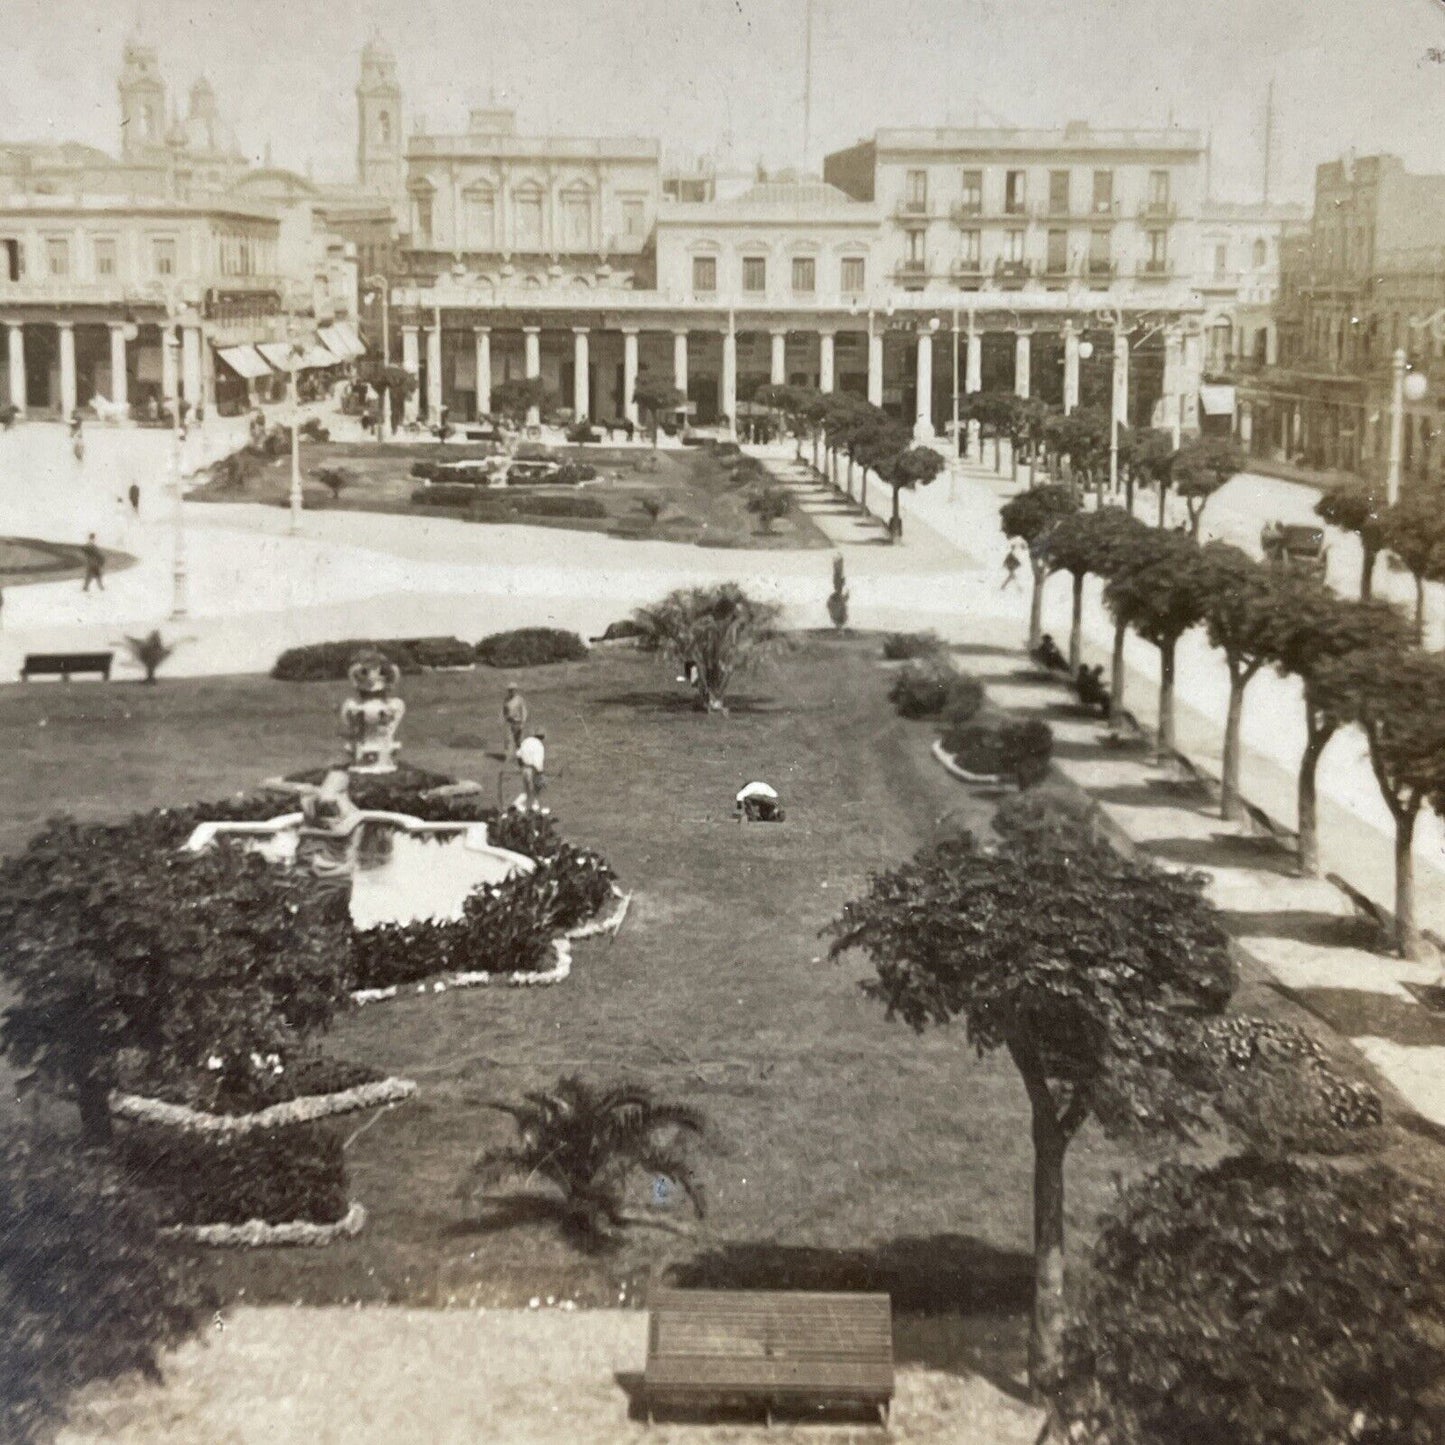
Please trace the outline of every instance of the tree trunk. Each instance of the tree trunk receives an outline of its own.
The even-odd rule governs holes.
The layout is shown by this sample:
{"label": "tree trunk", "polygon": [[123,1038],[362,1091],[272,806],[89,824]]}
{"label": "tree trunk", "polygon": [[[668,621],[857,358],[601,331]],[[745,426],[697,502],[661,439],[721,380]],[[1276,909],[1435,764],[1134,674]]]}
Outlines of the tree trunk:
{"label": "tree trunk", "polygon": [[1230,686],[1223,746],[1221,789],[1221,818],[1236,822],[1244,817],[1239,791],[1241,718],[1245,690],[1250,676],[1241,669],[1231,669]]}
{"label": "tree trunk", "polygon": [[1125,623],[1116,621],[1114,632],[1111,666],[1111,719],[1121,720],[1125,694],[1125,642],[1127,629]]}
{"label": "tree trunk", "polygon": [[891,515],[889,527],[890,540],[896,542],[901,539],[902,529],[900,506],[900,498],[901,488],[894,486],[892,490]]}
{"label": "tree trunk", "polygon": [[1028,644],[1030,652],[1036,650],[1041,642],[1043,587],[1047,572],[1031,559],[1031,567],[1033,582],[1030,603],[1029,637]]}
{"label": "tree trunk", "polygon": [[1166,525],[1166,510],[1167,488],[1161,481],[1159,487],[1157,526],[1162,530]]}
{"label": "tree trunk", "polygon": [[1175,695],[1175,641],[1171,640],[1160,645],[1160,666],[1161,670],[1157,743],[1161,759],[1173,752],[1175,745],[1174,707]]}
{"label": "tree trunk", "polygon": [[80,1112],[83,1138],[87,1146],[108,1147],[112,1139],[112,1123],[109,1107],[109,1086],[104,1080],[89,1078],[78,1082],[76,1089],[76,1100]]}
{"label": "tree trunk", "polygon": [[1414,576],[1416,595],[1414,618],[1416,645],[1422,647],[1425,643],[1425,609],[1426,597],[1425,580],[1423,574],[1417,573]]}
{"label": "tree trunk", "polygon": [[1072,613],[1069,643],[1069,664],[1071,676],[1077,677],[1081,663],[1081,645],[1084,575],[1076,572],[1072,578]]}
{"label": "tree trunk", "polygon": [[1420,961],[1426,957],[1422,936],[1415,920],[1413,838],[1419,805],[1396,813],[1395,862],[1395,942],[1400,955],[1407,960]]}
{"label": "tree trunk", "polygon": [[1321,871],[1319,852],[1317,794],[1317,767],[1321,756],[1334,731],[1332,727],[1316,728],[1311,722],[1301,761],[1297,788],[1298,870],[1302,877],[1318,877]]}
{"label": "tree trunk", "polygon": [[1017,484],[1018,479],[1019,465],[1018,445],[1016,440],[1011,437],[1011,480]]}
{"label": "tree trunk", "polygon": [[1034,1167],[1033,1190],[1035,1273],[1034,1305],[1029,1344],[1029,1380],[1037,1394],[1056,1376],[1061,1365],[1065,1314],[1064,1287],[1064,1161],[1067,1142],[1054,1118],[1040,1118],[1036,1111],[1033,1124]]}
{"label": "tree trunk", "polygon": [[1132,518],[1134,514],[1135,500],[1135,484],[1132,470],[1126,471],[1125,484],[1126,511]]}
{"label": "tree trunk", "polygon": [[1378,549],[1365,546],[1362,539],[1362,560],[1359,595],[1361,601],[1369,601],[1372,597],[1373,572],[1378,553]]}
{"label": "tree trunk", "polygon": [[1001,473],[1002,469],[1001,456],[1001,436],[996,434],[994,438],[995,445],[994,450],[994,468],[996,473]]}
{"label": "tree trunk", "polygon": [[820,473],[821,469],[819,465],[819,436],[817,432],[812,433],[812,459],[813,469],[815,473]]}
{"label": "tree trunk", "polygon": [[854,474],[854,458],[850,452],[847,462],[846,487],[847,494],[850,500],[852,499],[852,490]]}
{"label": "tree trunk", "polygon": [[1192,504],[1186,502],[1188,512],[1190,536],[1197,543],[1199,539],[1199,532],[1202,519],[1203,509],[1202,505],[1196,509]]}
{"label": "tree trunk", "polygon": [[868,469],[865,465],[861,470],[860,481],[860,491],[859,504],[866,513],[867,509],[867,483]]}

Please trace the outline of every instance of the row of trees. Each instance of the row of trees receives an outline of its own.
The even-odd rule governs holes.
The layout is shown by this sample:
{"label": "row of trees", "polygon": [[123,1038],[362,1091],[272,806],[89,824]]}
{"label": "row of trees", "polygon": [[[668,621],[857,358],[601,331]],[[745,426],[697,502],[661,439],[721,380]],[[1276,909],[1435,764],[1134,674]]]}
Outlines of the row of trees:
{"label": "row of trees", "polygon": [[[872,472],[893,490],[888,534],[896,541],[902,534],[900,491],[929,483],[944,469],[943,458],[932,448],[915,445],[910,427],[857,395],[777,384],[760,388],[754,400],[780,413],[797,441],[800,460],[804,439],[811,440],[814,468],[830,477],[834,485],[852,496],[855,466],[861,475],[859,501],[866,506],[868,473]],[[839,482],[839,458],[847,459],[847,482]]]}
{"label": "row of trees", "polygon": [[1259,563],[1237,548],[1218,541],[1201,547],[1188,535],[1149,528],[1118,508],[1081,511],[1069,489],[1049,484],[1023,493],[1004,504],[1001,515],[1005,532],[1028,542],[1035,575],[1029,641],[1038,646],[1044,582],[1056,570],[1071,575],[1073,597],[1069,652],[1072,669],[1079,666],[1084,582],[1090,574],[1104,581],[1104,602],[1115,624],[1111,699],[1116,710],[1124,706],[1124,639],[1131,629],[1160,652],[1158,745],[1162,754],[1174,749],[1176,649],[1183,634],[1200,625],[1224,657],[1230,681],[1223,750],[1221,810],[1226,819],[1243,816],[1239,784],[1242,715],[1250,682],[1266,667],[1300,680],[1307,732],[1297,777],[1298,861],[1302,874],[1319,873],[1317,773],[1322,754],[1337,730],[1353,723],[1365,733],[1373,773],[1396,826],[1395,944],[1407,956],[1417,956],[1421,942],[1414,918],[1413,834],[1422,806],[1445,812],[1445,658],[1414,649],[1408,625],[1392,607],[1373,599],[1342,599],[1316,578]]}

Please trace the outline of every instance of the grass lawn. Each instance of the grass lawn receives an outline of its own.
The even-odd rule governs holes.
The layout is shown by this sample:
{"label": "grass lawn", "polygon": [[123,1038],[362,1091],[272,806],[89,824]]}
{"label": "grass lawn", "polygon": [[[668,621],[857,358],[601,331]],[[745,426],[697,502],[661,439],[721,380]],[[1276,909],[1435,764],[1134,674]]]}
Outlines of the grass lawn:
{"label": "grass lawn", "polygon": [[[977,1059],[958,1030],[916,1036],[858,993],[862,961],[828,964],[818,931],[876,868],[892,864],[932,838],[943,815],[982,829],[987,808],[930,758],[930,728],[892,715],[876,638],[809,639],[777,669],[745,683],[729,718],[697,716],[661,664],[627,651],[519,675],[556,770],[549,799],[568,838],[601,849],[636,896],[620,938],[579,944],[572,978],[556,987],[408,997],[348,1014],[331,1034],[329,1049],[419,1081],[419,1097],[394,1110],[345,1120],[354,1194],[372,1214],[363,1236],[322,1250],[213,1252],[208,1264],[234,1299],[283,1302],[525,1305],[532,1297],[632,1305],[661,1268],[696,1283],[887,1288],[894,1298],[900,1359],[1014,1376],[1022,1367],[1030,1277],[1030,1149],[1025,1092],[1005,1058]],[[0,747],[27,762],[12,780],[0,847],[14,849],[49,811],[109,817],[154,804],[219,795],[268,775],[322,761],[330,750],[343,686],[220,679],[132,686],[0,691]],[[548,1220],[520,1202],[487,1223],[454,1194],[470,1158],[507,1131],[484,1101],[542,1085],[571,1070],[594,1080],[631,1076],[707,1111],[716,1136],[701,1157],[712,1209],[693,1232],[641,1227],[616,1256],[591,1260],[568,1249]],[[406,679],[406,759],[493,783],[503,673],[484,670]],[[1069,1224],[1079,1253],[1120,1175],[1144,1163],[1087,1130],[1069,1153]],[[741,826],[730,818],[733,793],[754,777],[777,785],[789,810],[786,824]],[[1250,986],[1251,1009],[1299,1017],[1266,989]]]}
{"label": "grass lawn", "polygon": [[[598,469],[597,480],[581,485],[477,489],[479,503],[517,505],[516,522],[707,546],[794,549],[831,547],[826,535],[798,508],[765,531],[745,506],[749,489],[738,485],[709,452],[701,448],[651,450],[596,445],[550,447],[550,455],[588,461]],[[482,450],[461,445],[382,445],[375,443],[303,443],[300,451],[307,508],[400,512],[410,515],[453,517],[491,525],[504,524],[462,509],[412,505],[411,497],[424,483],[409,474],[414,460],[455,462],[483,455]],[[289,504],[289,456],[269,462],[262,460],[242,491],[225,491],[209,483],[187,493],[191,501]],[[606,518],[559,518],[526,513],[528,498],[583,497],[603,503]],[[357,479],[335,499],[312,475],[321,467],[346,467]],[[643,505],[653,498],[664,508],[654,522]]]}

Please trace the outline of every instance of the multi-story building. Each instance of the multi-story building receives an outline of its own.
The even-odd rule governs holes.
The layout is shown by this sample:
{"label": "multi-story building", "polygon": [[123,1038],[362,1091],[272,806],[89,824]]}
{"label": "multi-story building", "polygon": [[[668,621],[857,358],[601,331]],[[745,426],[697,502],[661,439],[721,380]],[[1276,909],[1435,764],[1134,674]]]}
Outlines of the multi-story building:
{"label": "multi-story building", "polygon": [[1445,175],[1411,175],[1396,156],[1380,155],[1332,161],[1317,167],[1314,205],[1307,235],[1283,247],[1278,308],[1279,367],[1241,389],[1241,429],[1256,453],[1314,467],[1380,475],[1387,464],[1393,385],[1392,359],[1397,350],[1428,378],[1424,398],[1404,403],[1404,475],[1439,471],[1442,451],[1436,440],[1445,422],[1441,404],[1445,378],[1434,330],[1427,324],[1445,299]]}
{"label": "multi-story building", "polygon": [[[707,169],[673,168],[659,188],[655,145],[596,141],[596,179],[580,173],[575,141],[523,142],[485,115],[469,137],[415,137],[408,147],[413,283],[397,290],[405,365],[424,373],[423,404],[485,410],[494,378],[541,374],[574,410],[597,416],[636,412],[630,399],[639,370],[672,376],[702,418],[733,417],[756,383],[811,376],[825,389],[855,389],[913,421],[919,436],[932,437],[959,393],[1000,386],[1056,402],[1108,404],[1116,347],[1129,382],[1131,421],[1194,427],[1202,362],[1199,297],[1192,287],[1202,148],[1187,132],[892,131],[826,160],[824,181],[762,181],[725,200]],[[621,198],[629,185],[641,204],[624,248],[605,220],[608,194]],[[518,188],[527,196],[525,244],[519,232]],[[641,145],[651,177],[644,188]]]}

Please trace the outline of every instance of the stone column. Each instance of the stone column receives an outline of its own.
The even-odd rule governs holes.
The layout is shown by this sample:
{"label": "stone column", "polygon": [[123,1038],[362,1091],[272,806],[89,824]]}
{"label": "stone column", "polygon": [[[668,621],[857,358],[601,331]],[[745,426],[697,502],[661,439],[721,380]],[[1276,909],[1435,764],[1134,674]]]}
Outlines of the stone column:
{"label": "stone column", "polygon": [[7,350],[9,381],[9,400],[22,414],[27,405],[27,385],[25,367],[23,323],[7,321]]}
{"label": "stone column", "polygon": [[427,407],[429,420],[434,424],[439,422],[443,401],[443,382],[442,369],[443,365],[442,334],[440,324],[435,324],[427,329]]}
{"label": "stone column", "polygon": [[1064,353],[1064,367],[1063,404],[1066,415],[1071,413],[1079,405],[1080,373],[1079,337],[1072,321],[1066,323],[1063,331]]}
{"label": "stone column", "polygon": [[867,395],[869,403],[876,407],[881,407],[883,399],[884,381],[883,352],[883,334],[870,332],[868,338],[868,354]]}
{"label": "stone column", "polygon": [[1129,422],[1129,364],[1130,356],[1128,335],[1122,330],[1117,330],[1114,335],[1112,410],[1113,417],[1120,425],[1127,426]]}
{"label": "stone column", "polygon": [[1170,431],[1176,448],[1179,446],[1181,427],[1179,395],[1180,391],[1182,338],[1179,326],[1173,325],[1166,330],[1162,393],[1163,426]]}
{"label": "stone column", "polygon": [[199,326],[187,325],[181,328],[181,383],[183,399],[193,408],[202,401],[201,364],[201,334]]}
{"label": "stone column", "polygon": [[771,353],[770,382],[774,385],[785,385],[787,380],[786,363],[786,330],[774,330],[771,334]]}
{"label": "stone column", "polygon": [[967,394],[974,394],[982,391],[982,334],[976,330],[971,330],[968,334],[967,341],[965,390]]}
{"label": "stone column", "polygon": [[1202,337],[1198,329],[1192,329],[1183,336],[1182,361],[1178,388],[1180,396],[1179,409],[1182,427],[1190,432],[1198,430],[1199,391],[1203,376]]}
{"label": "stone column", "polygon": [[119,406],[128,406],[127,350],[124,323],[110,322],[109,326],[111,386],[110,401]]}
{"label": "stone column", "polygon": [[540,328],[536,326],[524,326],[523,330],[524,338],[524,376],[528,378],[539,377],[541,372],[540,357]]}
{"label": "stone column", "polygon": [[935,436],[932,414],[932,367],[933,337],[930,331],[924,329],[919,331],[917,338],[916,384],[916,414],[914,430],[915,437],[920,440],[931,440]]}
{"label": "stone column", "polygon": [[736,404],[737,354],[736,333],[730,329],[722,335],[722,363],[719,384],[719,410],[728,419],[729,430],[735,435],[736,427]]}
{"label": "stone column", "polygon": [[162,393],[165,404],[173,408],[177,405],[179,393],[178,368],[178,347],[176,343],[174,329],[168,325],[161,329],[162,361]]}
{"label": "stone column", "polygon": [[1031,384],[1031,331],[1021,330],[1016,333],[1015,350],[1015,395],[1023,400],[1030,396]]}
{"label": "stone column", "polygon": [[59,369],[60,403],[62,416],[68,419],[77,407],[77,388],[74,331],[72,322],[60,320],[57,324],[59,343]]}
{"label": "stone column", "polygon": [[819,390],[824,393],[831,393],[835,388],[834,334],[832,331],[821,331],[819,335]]}
{"label": "stone column", "polygon": [[[401,329],[402,335],[402,365],[415,381],[419,376],[420,367],[419,350],[419,328],[415,325],[403,325]],[[419,390],[414,385],[407,395],[404,408],[406,421],[413,422],[417,419],[419,412]]]}
{"label": "stone column", "polygon": [[688,332],[684,329],[674,331],[673,344],[674,387],[687,395],[688,389]]}
{"label": "stone column", "polygon": [[575,417],[579,420],[590,415],[589,335],[587,327],[574,327],[574,365],[573,408]]}
{"label": "stone column", "polygon": [[624,416],[636,427],[639,423],[639,409],[636,399],[636,391],[639,367],[638,356],[638,330],[634,328],[624,328],[623,333],[623,398]]}
{"label": "stone column", "polygon": [[475,327],[474,332],[476,383],[476,410],[478,417],[489,414],[491,410],[491,362],[490,329],[485,327]]}

